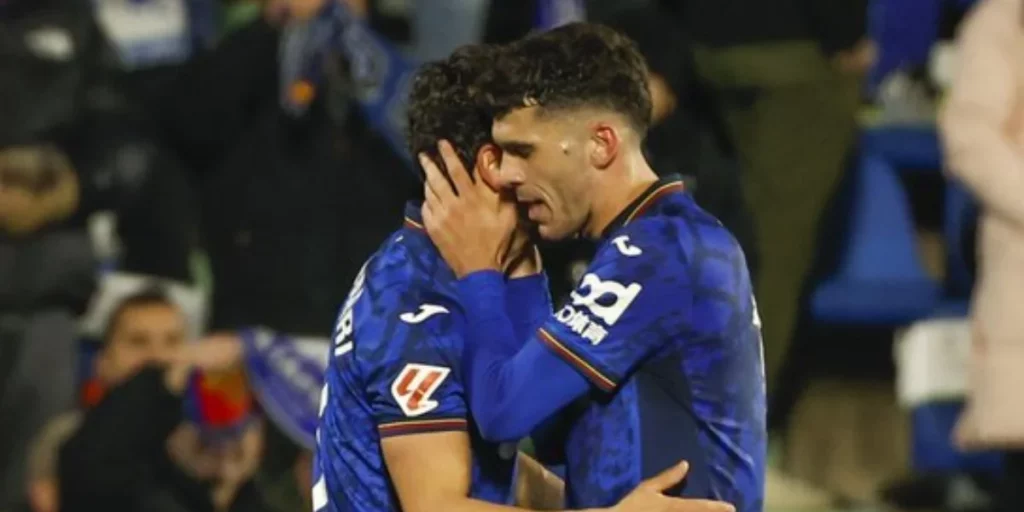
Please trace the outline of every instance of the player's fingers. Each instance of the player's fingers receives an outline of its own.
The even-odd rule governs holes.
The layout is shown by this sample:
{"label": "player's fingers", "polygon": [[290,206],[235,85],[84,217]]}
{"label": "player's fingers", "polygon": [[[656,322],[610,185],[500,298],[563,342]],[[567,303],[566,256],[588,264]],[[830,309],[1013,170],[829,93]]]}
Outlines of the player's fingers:
{"label": "player's fingers", "polygon": [[674,512],[736,512],[735,507],[729,503],[707,500],[686,499],[678,498],[669,498],[672,502],[668,509]]}
{"label": "player's fingers", "polygon": [[452,186],[445,177],[444,174],[433,160],[425,154],[421,153],[418,158],[426,177],[425,181],[428,188],[434,192],[441,204],[455,196],[458,192],[452,190]]}
{"label": "player's fingers", "polygon": [[435,225],[435,216],[431,206],[426,200],[421,207],[421,215],[424,227],[428,232],[434,231]]}
{"label": "player's fingers", "polygon": [[424,204],[425,207],[429,206],[431,208],[435,209],[439,209],[444,206],[439,196],[434,192],[433,188],[429,186],[426,182],[424,185],[424,195],[425,199]]}
{"label": "player's fingers", "polygon": [[449,176],[460,196],[461,196],[473,188],[473,182],[466,168],[448,140],[441,140],[438,145],[438,149],[448,171]]}
{"label": "player's fingers", "polygon": [[642,482],[640,486],[656,492],[660,492],[670,488],[681,482],[685,477],[689,468],[689,464],[685,461],[683,461]]}

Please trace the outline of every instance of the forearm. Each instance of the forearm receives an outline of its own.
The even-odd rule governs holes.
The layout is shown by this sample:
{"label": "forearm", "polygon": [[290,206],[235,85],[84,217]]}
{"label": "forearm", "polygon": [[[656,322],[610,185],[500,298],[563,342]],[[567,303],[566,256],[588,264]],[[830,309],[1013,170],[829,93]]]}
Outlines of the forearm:
{"label": "forearm", "polygon": [[549,351],[534,333],[522,339],[517,338],[512,323],[506,313],[504,281],[499,273],[488,272],[472,274],[459,282],[460,301],[467,312],[466,339],[464,354],[464,373],[467,377],[470,406],[481,433],[486,439],[494,441],[515,441],[528,435],[549,416],[589,389],[589,383],[566,363]]}
{"label": "forearm", "polygon": [[516,487],[517,505],[534,510],[560,510],[564,505],[564,496],[565,484],[563,480],[546,468],[536,460],[520,452],[518,458]]}
{"label": "forearm", "polygon": [[[453,512],[512,512],[516,511],[525,512],[531,512],[537,510],[555,510],[569,512],[569,509],[524,508],[515,506],[501,505],[473,499],[471,498],[462,498],[436,502],[429,507],[423,507],[422,510],[427,511],[441,510]],[[596,512],[609,509],[581,509],[581,512]]]}
{"label": "forearm", "polygon": [[552,312],[551,302],[546,275],[542,273],[538,273],[528,276],[509,279],[506,285],[506,310],[512,322],[516,339],[524,341],[533,333]]}

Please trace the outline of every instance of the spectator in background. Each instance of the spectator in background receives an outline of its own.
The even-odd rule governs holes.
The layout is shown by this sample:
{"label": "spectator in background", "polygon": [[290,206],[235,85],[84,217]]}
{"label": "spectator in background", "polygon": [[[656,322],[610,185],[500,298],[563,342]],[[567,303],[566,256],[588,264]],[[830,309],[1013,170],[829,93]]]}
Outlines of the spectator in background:
{"label": "spectator in background", "polygon": [[[325,0],[275,0],[266,4],[265,16],[235,30],[215,48],[200,55],[187,65],[161,115],[167,139],[189,168],[195,170],[202,220],[201,239],[210,261],[214,283],[210,329],[231,333],[258,325],[292,337],[320,338],[327,348],[326,335],[361,265],[400,221],[405,200],[420,194],[420,186],[409,166],[367,124],[354,102],[347,64],[337,53],[327,52],[321,63],[324,78],[304,112],[296,115],[281,107],[282,91],[289,91],[292,83],[280,83],[287,54],[282,48],[282,33],[287,23],[300,23],[317,14]],[[267,455],[261,475],[270,480],[291,482],[300,449],[276,428],[268,428]]]}
{"label": "spectator in background", "polygon": [[[178,200],[184,187],[173,169],[175,162],[159,152],[152,137],[141,142],[142,134],[151,133],[138,110],[145,110],[135,99],[142,94],[126,95],[120,56],[107,42],[94,11],[94,3],[88,0],[7,0],[0,4],[0,137],[0,147],[50,143],[66,154],[78,175],[80,194],[76,213],[68,223],[80,228],[95,211],[113,209],[122,215],[118,229],[124,244],[124,270],[186,280],[188,276],[189,229],[195,227],[187,203]],[[139,2],[117,2],[121,5],[138,7]],[[101,7],[113,2],[96,2]]]}
{"label": "spectator in background", "polygon": [[1024,302],[1024,154],[1024,107],[1019,93],[1024,87],[1024,13],[1019,0],[988,0],[979,4],[963,26],[960,36],[959,67],[940,121],[950,171],[965,183],[979,200],[982,210],[978,231],[978,278],[972,305],[973,343],[968,406],[955,434],[961,446],[971,448],[994,448],[1008,450],[1005,460],[1006,480],[1002,495],[998,497],[1000,512],[1024,511],[1024,411],[1019,394],[1024,387],[1024,335],[1021,328],[1021,306]]}
{"label": "spectator in background", "polygon": [[200,511],[229,510],[250,512],[264,510],[259,494],[250,482],[260,459],[260,428],[250,427],[237,437],[212,446],[202,443],[194,426],[183,421],[183,396],[192,371],[218,372],[236,367],[241,357],[237,344],[206,340],[200,343],[186,343],[186,322],[183,313],[160,291],[152,288],[126,298],[111,315],[102,350],[96,358],[96,383],[87,389],[86,401],[92,405],[83,414],[81,424],[60,449],[58,465],[59,501],[62,511]]}
{"label": "spectator in background", "polygon": [[860,85],[872,59],[873,45],[866,38],[867,0],[843,0],[796,2],[785,0],[690,0],[676,3],[694,43],[694,58],[699,75],[712,87],[720,102],[744,172],[744,192],[753,214],[760,259],[756,288],[764,329],[766,372],[770,392],[777,380],[777,372],[787,353],[796,323],[803,286],[813,264],[819,220],[842,175],[855,137]]}
{"label": "spectator in background", "polygon": [[73,407],[75,391],[77,316],[83,312],[94,287],[95,267],[88,238],[84,230],[68,228],[64,219],[73,212],[78,201],[78,184],[73,168],[62,152],[51,146],[23,146],[0,149],[0,433],[0,510],[17,510],[25,505],[25,465],[27,446],[38,430],[53,417]]}

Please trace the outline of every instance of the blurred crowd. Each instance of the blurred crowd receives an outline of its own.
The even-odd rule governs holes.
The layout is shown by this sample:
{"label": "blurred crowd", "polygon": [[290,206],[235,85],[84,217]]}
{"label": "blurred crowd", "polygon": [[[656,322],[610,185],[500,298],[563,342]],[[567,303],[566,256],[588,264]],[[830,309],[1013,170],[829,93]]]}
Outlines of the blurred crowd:
{"label": "blurred crowd", "polygon": [[[333,320],[365,258],[396,228],[405,202],[422,190],[402,142],[402,94],[416,63],[443,57],[462,44],[509,41],[575,19],[605,23],[631,37],[649,62],[654,124],[644,148],[657,173],[683,174],[698,203],[732,231],[748,256],[762,320],[773,451],[768,508],[820,512],[832,506],[875,504],[939,510],[1024,510],[1024,379],[1024,343],[1015,320],[1024,283],[1024,170],[1020,91],[1024,89],[1024,13],[1016,0],[0,0],[0,512],[113,511],[309,511],[309,412],[291,403],[315,403],[319,390],[315,360],[325,358]],[[579,240],[542,248],[555,300],[571,290],[593,248]]]}

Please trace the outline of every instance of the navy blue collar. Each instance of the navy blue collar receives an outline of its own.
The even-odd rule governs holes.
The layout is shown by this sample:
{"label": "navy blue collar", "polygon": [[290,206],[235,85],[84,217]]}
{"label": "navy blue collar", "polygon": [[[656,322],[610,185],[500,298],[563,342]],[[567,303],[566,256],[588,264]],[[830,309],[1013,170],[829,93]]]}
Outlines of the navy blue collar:
{"label": "navy blue collar", "polygon": [[662,198],[673,193],[679,193],[685,189],[681,175],[667,175],[651,185],[638,197],[627,206],[603,231],[601,238],[605,238],[618,229],[627,225],[632,221],[640,217]]}
{"label": "navy blue collar", "polygon": [[421,212],[422,204],[414,201],[410,201],[406,203],[404,213],[404,227],[418,231],[425,232],[425,228],[422,220],[422,216]]}

